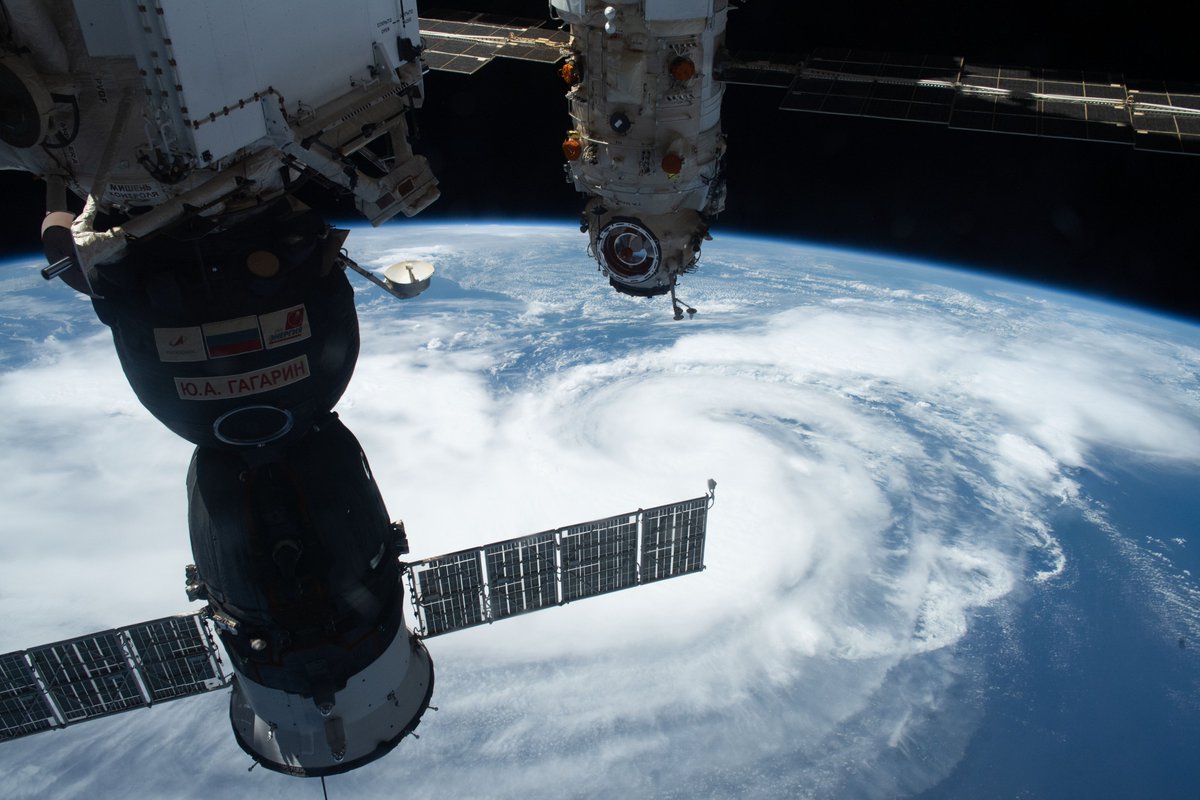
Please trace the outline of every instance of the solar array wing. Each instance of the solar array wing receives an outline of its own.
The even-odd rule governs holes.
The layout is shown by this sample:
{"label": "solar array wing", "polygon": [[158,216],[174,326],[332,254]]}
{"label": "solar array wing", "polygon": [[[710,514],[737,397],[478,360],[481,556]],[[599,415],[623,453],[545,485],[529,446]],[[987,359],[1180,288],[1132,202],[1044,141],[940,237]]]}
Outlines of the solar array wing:
{"label": "solar array wing", "polygon": [[780,109],[786,110],[945,124],[952,128],[1128,144],[1159,151],[1200,154],[1200,87],[1145,84],[1127,85],[1120,75],[1073,71],[973,65],[956,59],[845,49],[819,49],[796,65],[773,60],[745,61],[727,58],[718,67],[718,77],[729,83],[787,87]]}
{"label": "solar array wing", "polygon": [[949,120],[954,94],[952,87],[960,66],[955,59],[853,50],[816,50],[804,64],[781,104],[781,109],[843,115],[872,117],[944,124]]}
{"label": "solar array wing", "polygon": [[501,57],[552,64],[560,60],[570,37],[564,30],[540,28],[544,21],[479,14],[433,11],[436,16],[420,17],[419,24],[424,42],[423,59],[431,70],[472,74],[497,57]]}
{"label": "solar array wing", "polygon": [[49,729],[56,724],[56,717],[48,702],[48,697],[39,684],[23,652],[0,655],[0,740],[27,735]]}
{"label": "solar array wing", "polygon": [[1175,152],[1200,155],[1200,86],[1188,86],[1146,82],[1139,82],[1129,87],[1136,147],[1165,152]]}
{"label": "solar array wing", "polygon": [[707,515],[707,497],[643,511],[643,532],[641,550],[641,579],[643,583],[670,578],[702,570],[703,566]]}
{"label": "solar array wing", "polygon": [[146,701],[134,677],[132,666],[127,659],[115,632],[103,632],[69,641],[44,646],[30,651],[31,662],[66,723],[76,722],[145,705]]}
{"label": "solar array wing", "polygon": [[220,688],[227,685],[210,631],[200,614],[187,614],[142,623],[117,630],[104,631],[27,650],[0,655],[0,740],[15,738],[164,701]]}
{"label": "solar array wing", "polygon": [[406,572],[419,635],[429,637],[563,604],[576,600],[703,570],[707,516],[711,495],[645,510],[640,510],[494,543],[409,564]]}
{"label": "solar array wing", "polygon": [[472,626],[485,622],[481,554],[477,549],[447,555],[410,565],[409,578],[414,594],[420,597],[418,624],[431,635]]}
{"label": "solar array wing", "polygon": [[627,514],[572,526],[561,530],[559,539],[562,558],[563,602],[631,587],[637,584],[638,514]]}
{"label": "solar array wing", "polygon": [[207,691],[223,683],[210,636],[202,618],[194,614],[168,617],[131,626],[125,631],[131,647],[130,652],[147,694],[149,703],[153,703]]}
{"label": "solar array wing", "polygon": [[548,531],[519,539],[496,543],[483,548],[489,583],[489,608],[492,618],[496,619],[536,610],[558,604],[557,567],[557,543],[554,531]]}
{"label": "solar array wing", "polygon": [[953,113],[949,123],[952,128],[1132,144],[1132,129],[1126,89],[1119,75],[992,66],[964,65],[956,93]]}

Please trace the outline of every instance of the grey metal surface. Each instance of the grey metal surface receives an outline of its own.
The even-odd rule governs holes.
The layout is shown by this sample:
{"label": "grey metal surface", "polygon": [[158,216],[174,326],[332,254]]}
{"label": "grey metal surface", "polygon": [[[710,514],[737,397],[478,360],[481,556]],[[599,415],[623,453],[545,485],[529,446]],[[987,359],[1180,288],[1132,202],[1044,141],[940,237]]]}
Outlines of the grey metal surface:
{"label": "grey metal surface", "polygon": [[26,650],[0,655],[0,740],[15,738],[168,700],[223,688],[230,679],[223,673],[212,636],[204,619],[197,613],[148,621],[116,630],[103,631]]}
{"label": "grey metal surface", "polygon": [[427,637],[486,623],[704,569],[707,513],[711,498],[707,496],[514,538],[409,564],[406,572],[419,635]]}

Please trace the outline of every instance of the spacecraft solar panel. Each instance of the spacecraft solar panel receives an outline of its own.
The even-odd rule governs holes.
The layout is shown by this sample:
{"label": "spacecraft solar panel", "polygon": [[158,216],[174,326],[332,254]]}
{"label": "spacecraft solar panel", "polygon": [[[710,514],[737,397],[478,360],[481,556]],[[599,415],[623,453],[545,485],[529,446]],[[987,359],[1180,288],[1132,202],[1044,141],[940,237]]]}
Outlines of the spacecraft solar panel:
{"label": "spacecraft solar panel", "polygon": [[49,693],[68,724],[125,710],[147,704],[114,631],[107,631],[65,642],[45,646],[30,651],[31,658]]}
{"label": "spacecraft solar panel", "polygon": [[209,690],[220,684],[220,676],[215,672],[214,651],[203,622],[194,615],[169,617],[128,627],[127,633],[138,668],[152,703]]}
{"label": "spacecraft solar panel", "polygon": [[997,66],[964,65],[949,124],[951,128],[1117,143],[1132,143],[1132,129],[1126,103],[1126,91],[1121,76],[1079,71],[1047,70]]}
{"label": "spacecraft solar panel", "polygon": [[1180,86],[1165,84],[1161,82],[1139,82],[1130,86],[1130,96],[1134,103],[1133,124],[1136,132],[1135,143],[1138,148],[1167,152],[1175,152],[1200,155],[1200,86]]}
{"label": "spacecraft solar panel", "polygon": [[781,109],[829,114],[880,118],[944,124],[948,121],[954,96],[953,85],[959,70],[957,59],[860,50],[827,48],[814,51],[803,64],[782,103]]}
{"label": "spacecraft solar panel", "polygon": [[408,564],[406,574],[416,618],[416,632],[425,638],[659,580],[704,570],[707,511],[712,497],[706,496],[668,505],[636,511],[507,540]]}
{"label": "spacecraft solar panel", "polygon": [[422,628],[431,636],[486,622],[483,604],[483,581],[479,550],[469,550],[435,558],[410,567],[410,575],[415,574]]}
{"label": "spacecraft solar panel", "polygon": [[707,506],[706,498],[699,498],[643,511],[643,530],[641,550],[641,582],[646,583],[702,570],[706,532]]}
{"label": "spacecraft solar panel", "polygon": [[45,694],[41,689],[23,653],[13,652],[0,656],[0,740],[19,737],[46,730],[53,726],[55,717]]}
{"label": "spacecraft solar panel", "polygon": [[[1144,83],[1127,86],[1119,74],[968,64],[958,59],[846,49],[818,49],[796,67],[780,107],[785,110],[947,124],[950,128],[1134,145],[1156,151],[1200,154],[1200,87]],[[732,61],[719,69],[724,80],[761,85],[781,85],[788,73],[782,64]]]}
{"label": "spacecraft solar panel", "polygon": [[0,656],[0,741],[223,687],[229,683],[221,668],[215,645],[205,621],[197,614],[186,614],[142,623],[117,630],[109,630]]}
{"label": "spacecraft solar panel", "polygon": [[785,89],[789,88],[797,76],[797,65],[773,62],[768,60],[753,61],[742,61],[726,57],[723,61],[718,61],[715,67],[715,77],[727,84],[758,86]]}
{"label": "spacecraft solar panel", "polygon": [[637,583],[637,560],[638,520],[636,515],[620,515],[610,518],[568,527],[561,532],[563,603],[630,587]]}
{"label": "spacecraft solar panel", "polygon": [[419,24],[425,43],[423,57],[427,66],[433,70],[472,74],[497,57],[548,63],[554,63],[563,58],[561,48],[566,46],[568,37],[565,31],[537,29],[542,21],[489,15],[435,11],[446,18],[421,17]]}
{"label": "spacecraft solar panel", "polygon": [[498,619],[557,605],[557,542],[554,530],[525,537],[496,543],[483,548],[489,584],[488,606],[492,619]]}

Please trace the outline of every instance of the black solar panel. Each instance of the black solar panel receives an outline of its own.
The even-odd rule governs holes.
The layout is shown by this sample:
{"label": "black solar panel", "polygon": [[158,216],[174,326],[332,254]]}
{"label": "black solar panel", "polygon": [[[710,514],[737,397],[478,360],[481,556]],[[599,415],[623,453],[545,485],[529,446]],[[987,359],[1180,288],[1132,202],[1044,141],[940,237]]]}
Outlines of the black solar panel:
{"label": "black solar panel", "polygon": [[955,59],[867,51],[825,49],[816,51],[804,64],[781,104],[782,109],[832,114],[942,123],[948,122],[953,96],[953,85],[960,68]]}
{"label": "black solar panel", "polygon": [[23,652],[0,655],[0,740],[22,736],[49,729],[53,725],[55,718],[44,693],[40,688]]}
{"label": "black solar panel", "polygon": [[413,563],[407,569],[410,597],[416,611],[418,635],[432,636],[642,584],[702,570],[709,496],[547,531]]}
{"label": "black solar panel", "polygon": [[132,648],[131,652],[150,697],[150,702],[157,702],[214,688],[213,682],[220,679],[213,673],[211,644],[204,632],[202,620],[195,616],[165,618],[130,627],[127,632]]}
{"label": "black solar panel", "polygon": [[565,602],[634,586],[637,580],[637,558],[638,524],[637,516],[621,515],[616,517],[569,527],[562,531],[560,541],[562,552],[563,598]]}
{"label": "black solar panel", "polygon": [[0,656],[0,739],[12,738],[227,686],[210,632],[198,613],[149,621],[121,629],[101,632]]}
{"label": "black solar panel", "polygon": [[641,551],[641,582],[645,583],[703,570],[704,547],[706,533],[707,503],[702,499],[694,500],[643,511],[643,533]]}
{"label": "black solar panel", "polygon": [[46,646],[30,651],[30,656],[50,695],[68,723],[113,713],[147,704],[132,673],[132,668],[117,640],[115,632],[106,632],[66,642]]}
{"label": "black solar panel", "polygon": [[489,607],[492,618],[498,619],[555,605],[559,602],[557,591],[557,543],[554,531],[547,531],[526,538],[497,543],[484,548],[489,584]]}
{"label": "black solar panel", "polygon": [[483,582],[479,550],[471,550],[439,557],[410,567],[410,575],[415,574],[418,580],[421,624],[432,635],[486,622],[483,604]]}
{"label": "black solar panel", "polygon": [[[780,108],[786,110],[948,124],[951,128],[1128,144],[1166,152],[1200,153],[1200,87],[1141,84],[1127,87],[1121,75],[1076,71],[965,64],[963,60],[844,49],[821,49],[795,66]],[[788,74],[786,64],[729,60],[720,67],[721,76],[738,83],[780,85]]]}
{"label": "black solar panel", "polygon": [[1129,112],[1126,105],[1126,91],[1120,76],[1072,71],[1035,70],[1022,68],[965,65],[949,123],[954,128],[1129,144],[1132,140]]}
{"label": "black solar panel", "polygon": [[1133,104],[1132,122],[1136,132],[1135,143],[1139,148],[1168,152],[1200,154],[1200,86],[1175,86],[1157,82],[1140,82],[1130,87],[1130,94]]}

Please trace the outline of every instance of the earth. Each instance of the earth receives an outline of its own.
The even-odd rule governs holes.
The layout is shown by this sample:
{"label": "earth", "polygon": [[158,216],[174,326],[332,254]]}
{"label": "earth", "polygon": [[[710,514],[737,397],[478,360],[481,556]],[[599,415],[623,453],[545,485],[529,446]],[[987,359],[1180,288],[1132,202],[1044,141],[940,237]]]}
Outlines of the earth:
{"label": "earth", "polygon": [[[1200,789],[1200,491],[1200,329],[1184,321],[956,270],[793,242],[719,235],[679,291],[697,316],[674,322],[668,302],[617,296],[584,253],[584,238],[565,224],[402,224],[353,230],[349,253],[374,269],[411,257],[437,264],[432,289],[403,303],[356,279],[364,352],[338,413],[363,443],[393,516],[404,517],[415,558],[703,494],[707,477],[719,481],[703,573],[430,640],[438,684],[419,732],[382,760],[328,782],[329,797],[413,797],[1193,798]],[[122,377],[107,331],[64,285],[43,283],[34,256],[7,264],[0,275],[0,509],[0,653],[189,609],[181,580],[188,553],[183,482],[191,449],[142,410]],[[0,755],[6,798],[320,797],[318,784],[255,769],[232,739],[223,691],[4,743]]]}

